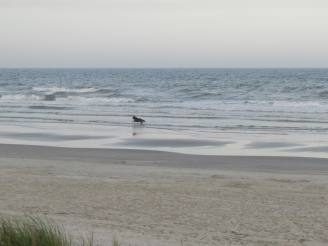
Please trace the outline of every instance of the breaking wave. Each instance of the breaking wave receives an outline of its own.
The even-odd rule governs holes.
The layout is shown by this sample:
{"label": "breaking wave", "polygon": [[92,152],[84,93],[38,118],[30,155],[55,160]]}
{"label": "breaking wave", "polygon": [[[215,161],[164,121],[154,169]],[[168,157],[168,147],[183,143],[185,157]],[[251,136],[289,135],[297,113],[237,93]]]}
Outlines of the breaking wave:
{"label": "breaking wave", "polygon": [[231,130],[236,131],[271,131],[282,132],[325,129],[328,119],[328,70],[243,70],[225,69],[149,70],[60,70],[52,70],[16,71],[14,77],[9,73],[2,71],[0,79],[0,96],[1,119],[14,122],[32,119],[32,111],[34,116],[33,120],[46,121],[77,122],[87,124],[106,124],[129,125],[129,115],[140,115],[149,119],[148,124],[157,129],[191,129],[219,131]]}
{"label": "breaking wave", "polygon": [[37,92],[52,93],[60,93],[64,92],[71,93],[87,93],[96,92],[98,89],[92,87],[80,88],[70,88],[53,86],[51,87],[44,87],[40,86],[42,87],[33,87],[32,90]]}

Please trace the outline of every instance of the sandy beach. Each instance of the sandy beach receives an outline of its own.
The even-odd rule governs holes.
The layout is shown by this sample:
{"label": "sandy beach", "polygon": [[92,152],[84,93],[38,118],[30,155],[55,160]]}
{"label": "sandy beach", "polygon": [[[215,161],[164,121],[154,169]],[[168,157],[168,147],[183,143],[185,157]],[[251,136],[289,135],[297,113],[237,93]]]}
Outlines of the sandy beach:
{"label": "sandy beach", "polygon": [[1,216],[30,214],[46,216],[63,225],[76,236],[81,234],[87,236],[93,234],[96,244],[108,245],[114,236],[124,245],[287,245],[328,245],[328,159],[287,157],[264,157],[212,156],[188,155],[164,152],[136,150],[90,149],[59,148],[17,145],[0,145],[0,212]]}

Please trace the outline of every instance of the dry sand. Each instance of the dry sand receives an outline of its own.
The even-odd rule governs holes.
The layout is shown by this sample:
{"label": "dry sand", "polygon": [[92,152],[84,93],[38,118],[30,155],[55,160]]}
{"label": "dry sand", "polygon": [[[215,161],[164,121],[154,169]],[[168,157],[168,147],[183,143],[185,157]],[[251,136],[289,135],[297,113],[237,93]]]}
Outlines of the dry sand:
{"label": "dry sand", "polygon": [[88,236],[92,232],[97,243],[101,245],[109,245],[112,238],[116,237],[125,245],[137,246],[142,245],[182,245],[209,245],[328,245],[328,160],[321,159],[262,157],[194,156],[160,152],[125,150],[69,149],[62,148],[9,145],[0,145],[0,215],[32,214],[45,215],[61,223],[75,235],[83,234]]}

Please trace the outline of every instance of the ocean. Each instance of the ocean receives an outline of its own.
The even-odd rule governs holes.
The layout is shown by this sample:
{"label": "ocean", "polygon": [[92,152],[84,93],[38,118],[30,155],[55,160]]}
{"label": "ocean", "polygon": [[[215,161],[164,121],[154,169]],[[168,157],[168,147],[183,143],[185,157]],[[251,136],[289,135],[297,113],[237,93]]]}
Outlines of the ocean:
{"label": "ocean", "polygon": [[[0,69],[0,143],[10,143],[75,147],[126,148],[136,148],[165,150],[201,154],[282,155],[328,157],[328,69]],[[131,115],[136,115],[145,119],[147,124],[140,126],[132,123]]]}

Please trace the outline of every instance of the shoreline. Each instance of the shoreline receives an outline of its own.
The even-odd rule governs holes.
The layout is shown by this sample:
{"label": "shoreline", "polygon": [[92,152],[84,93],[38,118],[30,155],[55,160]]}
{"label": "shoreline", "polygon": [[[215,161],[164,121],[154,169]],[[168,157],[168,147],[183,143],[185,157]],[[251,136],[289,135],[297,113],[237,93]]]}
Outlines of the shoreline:
{"label": "shoreline", "polygon": [[276,172],[281,173],[285,172],[294,173],[328,173],[328,167],[327,158],[270,156],[247,156],[213,155],[185,154],[173,152],[151,150],[129,149],[74,148],[31,145],[0,144],[0,158],[12,158],[31,159],[67,161],[75,160],[74,161],[98,163],[114,163],[124,165],[147,166],[175,168],[190,168],[214,170],[228,170],[243,171]]}
{"label": "shoreline", "polygon": [[260,133],[222,132],[210,133],[187,131],[174,131],[166,129],[156,129],[146,125],[141,127],[137,125],[123,126],[114,126],[73,124],[37,123],[6,125],[1,122],[0,143],[6,144],[47,146],[73,148],[118,149],[135,149],[144,150],[163,151],[186,154],[211,155],[215,156],[219,155],[238,156],[274,156],[297,157],[324,158],[328,158],[328,147],[326,135],[310,134],[297,134],[291,132],[287,134],[268,134]]}

